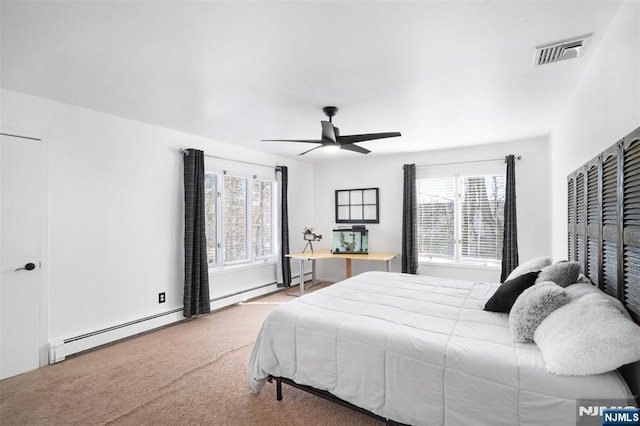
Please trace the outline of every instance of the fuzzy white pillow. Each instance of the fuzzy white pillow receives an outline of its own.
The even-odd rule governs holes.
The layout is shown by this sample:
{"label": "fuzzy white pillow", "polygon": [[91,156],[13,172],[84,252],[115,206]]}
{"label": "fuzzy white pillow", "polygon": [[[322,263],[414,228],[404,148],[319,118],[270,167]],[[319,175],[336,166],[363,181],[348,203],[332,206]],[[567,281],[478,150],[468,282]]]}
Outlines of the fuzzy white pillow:
{"label": "fuzzy white pillow", "polygon": [[615,307],[626,317],[631,320],[631,316],[630,315],[622,303],[617,299],[605,293],[593,284],[576,283],[565,287],[565,290],[570,299],[573,300],[584,296],[590,294],[596,294],[600,297],[607,300]]}
{"label": "fuzzy white pillow", "polygon": [[545,267],[551,265],[552,261],[550,257],[547,256],[543,257],[538,257],[530,260],[520,265],[513,270],[506,279],[505,281],[511,280],[521,275],[531,272],[537,271],[541,271]]}
{"label": "fuzzy white pillow", "polygon": [[550,281],[537,283],[524,291],[517,299],[512,307],[509,316],[509,323],[512,337],[515,342],[533,342],[534,332],[542,321],[551,313],[560,307],[568,303],[570,299],[563,288],[555,283]]}
{"label": "fuzzy white pillow", "polygon": [[548,315],[537,328],[534,334],[534,340],[542,353],[546,370],[556,375],[581,376],[599,374],[611,371],[623,365],[640,360],[640,327],[626,317],[608,300],[597,294],[588,294],[571,301]]}

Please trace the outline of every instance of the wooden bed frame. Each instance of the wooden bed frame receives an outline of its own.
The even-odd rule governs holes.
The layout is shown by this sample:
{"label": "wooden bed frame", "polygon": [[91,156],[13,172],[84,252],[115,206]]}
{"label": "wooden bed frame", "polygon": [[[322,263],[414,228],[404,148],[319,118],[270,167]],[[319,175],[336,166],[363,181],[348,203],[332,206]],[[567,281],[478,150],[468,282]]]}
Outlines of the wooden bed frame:
{"label": "wooden bed frame", "polygon": [[[568,260],[581,262],[581,272],[603,291],[621,301],[627,309],[636,323],[640,323],[640,127],[568,176]],[[345,401],[328,392],[298,384],[287,378],[269,376],[268,382],[276,381],[277,400],[282,400],[282,382],[312,394],[353,409],[391,425],[400,425]],[[619,368],[636,398],[636,403],[640,405],[640,361]]]}
{"label": "wooden bed frame", "polygon": [[[636,323],[640,324],[640,127],[582,166],[568,176],[568,259],[580,262],[582,272],[599,288],[622,302]],[[640,393],[640,363],[633,363],[620,369],[637,400]]]}

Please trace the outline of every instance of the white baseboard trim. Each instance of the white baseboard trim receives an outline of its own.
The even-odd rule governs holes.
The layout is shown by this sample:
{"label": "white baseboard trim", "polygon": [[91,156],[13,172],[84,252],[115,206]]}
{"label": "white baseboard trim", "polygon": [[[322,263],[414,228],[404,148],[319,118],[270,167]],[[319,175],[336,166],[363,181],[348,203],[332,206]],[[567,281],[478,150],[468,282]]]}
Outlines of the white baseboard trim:
{"label": "white baseboard trim", "polygon": [[[69,338],[52,340],[49,344],[49,364],[64,361],[66,357],[109,344],[163,327],[180,322],[185,320],[182,307],[166,312],[121,324],[104,329]],[[251,290],[226,297],[217,298],[211,301],[211,312],[215,311],[241,302],[268,294],[278,290],[277,284],[271,283]]]}
{"label": "white baseboard trim", "polygon": [[212,312],[229,306],[271,293],[282,289],[276,286],[278,285],[274,283],[267,286],[262,287],[241,293],[214,300],[211,303],[211,310]]}

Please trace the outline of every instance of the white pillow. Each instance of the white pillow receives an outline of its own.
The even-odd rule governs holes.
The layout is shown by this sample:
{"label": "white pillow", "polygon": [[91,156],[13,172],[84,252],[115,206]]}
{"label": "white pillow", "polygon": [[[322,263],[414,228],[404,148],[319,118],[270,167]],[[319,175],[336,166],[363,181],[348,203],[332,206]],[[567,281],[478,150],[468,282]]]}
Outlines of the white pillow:
{"label": "white pillow", "polygon": [[512,337],[515,342],[533,342],[534,332],[542,321],[552,312],[569,302],[570,299],[563,288],[554,282],[548,281],[538,283],[526,289],[516,300],[509,314],[509,323]]}
{"label": "white pillow", "polygon": [[576,283],[565,287],[565,290],[570,299],[573,300],[584,296],[590,294],[595,294],[604,299],[608,301],[615,307],[624,315],[631,320],[631,317],[627,310],[622,303],[617,299],[607,294],[602,291],[597,287],[591,284]]}
{"label": "white pillow", "polygon": [[553,312],[539,325],[534,334],[534,340],[542,353],[546,370],[553,374],[571,376],[581,376],[599,374],[611,371],[623,365],[640,360],[640,327],[626,317],[606,299],[596,294],[588,294],[571,301]]}
{"label": "white pillow", "polygon": [[537,271],[541,271],[545,267],[551,265],[552,262],[550,257],[546,256],[532,259],[520,265],[513,270],[509,275],[505,281],[507,281],[515,278],[526,273]]}

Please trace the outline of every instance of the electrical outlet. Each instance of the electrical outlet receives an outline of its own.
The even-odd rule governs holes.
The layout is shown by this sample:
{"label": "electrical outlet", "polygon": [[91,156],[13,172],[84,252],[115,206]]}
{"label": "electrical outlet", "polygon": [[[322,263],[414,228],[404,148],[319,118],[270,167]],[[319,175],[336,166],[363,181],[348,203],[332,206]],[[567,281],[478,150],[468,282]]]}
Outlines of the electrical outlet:
{"label": "electrical outlet", "polygon": [[165,303],[166,299],[165,294],[165,292],[162,292],[158,294],[158,303]]}

